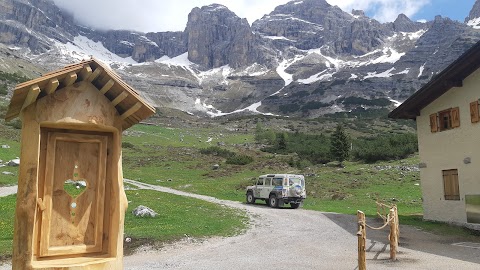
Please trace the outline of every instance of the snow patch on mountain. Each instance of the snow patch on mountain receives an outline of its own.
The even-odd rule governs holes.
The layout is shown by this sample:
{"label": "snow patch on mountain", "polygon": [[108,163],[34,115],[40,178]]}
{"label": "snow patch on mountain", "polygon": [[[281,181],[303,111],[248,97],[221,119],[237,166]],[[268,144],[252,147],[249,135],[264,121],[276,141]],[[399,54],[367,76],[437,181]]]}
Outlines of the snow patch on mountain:
{"label": "snow patch on mountain", "polygon": [[272,40],[284,40],[293,42],[297,42],[296,40],[292,40],[287,38],[283,36],[261,36],[264,38]]}
{"label": "snow patch on mountain", "polygon": [[373,78],[387,78],[393,76],[394,74],[390,73],[396,69],[394,67],[390,68],[390,69],[380,73],[374,72],[368,72],[368,75],[364,76],[363,80],[364,79]]}
{"label": "snow patch on mountain", "polygon": [[285,70],[291,65],[295,62],[303,58],[303,56],[296,56],[295,58],[291,59],[286,59],[281,62],[278,66],[276,70],[279,75],[285,82],[285,86],[287,86],[291,83],[293,82],[293,75],[286,72]]}
{"label": "snow patch on mountain", "polygon": [[79,35],[74,38],[73,42],[69,42],[65,44],[53,39],[51,39],[55,47],[59,50],[62,55],[65,55],[77,60],[82,60],[91,58],[92,56],[97,59],[109,65],[113,63],[128,65],[129,64],[137,64],[137,62],[130,57],[123,58],[111,52],[103,46],[102,42],[95,42],[82,35]]}
{"label": "snow patch on mountain", "polygon": [[480,29],[480,17],[478,18],[476,18],[468,21],[467,24],[468,25],[475,29]]}
{"label": "snow patch on mountain", "polygon": [[389,100],[390,101],[395,104],[393,105],[396,107],[397,107],[401,105],[402,103],[402,102],[395,100],[389,97],[387,97]]}
{"label": "snow patch on mountain", "polygon": [[419,68],[419,72],[418,77],[422,76],[426,63],[425,63]]}
{"label": "snow patch on mountain", "polygon": [[306,79],[299,79],[298,82],[304,84],[310,84],[319,81],[327,80],[332,78],[334,74],[331,73],[323,74],[329,70],[325,70],[321,72],[313,75]]}

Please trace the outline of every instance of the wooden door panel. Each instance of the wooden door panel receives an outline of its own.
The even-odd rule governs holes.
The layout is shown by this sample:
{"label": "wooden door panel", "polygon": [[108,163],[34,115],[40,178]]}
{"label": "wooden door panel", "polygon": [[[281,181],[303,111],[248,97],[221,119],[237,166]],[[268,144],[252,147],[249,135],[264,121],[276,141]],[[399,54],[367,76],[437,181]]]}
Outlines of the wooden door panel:
{"label": "wooden door panel", "polygon": [[[77,134],[70,133],[48,132],[45,172],[44,193],[45,210],[42,214],[42,220],[40,234],[40,247],[39,254],[43,257],[47,256],[66,255],[101,252],[102,246],[106,168],[107,146],[107,136],[101,135]],[[84,189],[81,194],[65,190],[71,185]]]}

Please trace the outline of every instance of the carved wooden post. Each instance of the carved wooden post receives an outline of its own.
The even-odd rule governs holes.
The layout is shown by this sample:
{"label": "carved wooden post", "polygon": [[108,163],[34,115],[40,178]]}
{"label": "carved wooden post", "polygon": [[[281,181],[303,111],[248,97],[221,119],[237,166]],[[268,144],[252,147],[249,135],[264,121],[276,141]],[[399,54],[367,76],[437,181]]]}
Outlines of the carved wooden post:
{"label": "carved wooden post", "polygon": [[389,236],[390,244],[390,259],[394,261],[396,260],[396,256],[398,245],[397,228],[395,214],[395,207],[390,208],[390,215],[389,213],[390,220],[390,224],[389,222],[390,228],[390,232]]}
{"label": "carved wooden post", "polygon": [[20,116],[22,120],[22,140],[13,246],[12,268],[16,270],[46,269],[79,270],[123,270],[123,246],[124,216],[128,205],[123,186],[121,147],[121,132],[153,114],[155,110],[143,101],[136,92],[105,66],[92,59],[47,74],[37,79],[17,85],[5,118],[10,120]]}
{"label": "carved wooden post", "polygon": [[357,212],[358,226],[358,230],[357,234],[358,238],[358,269],[361,270],[366,270],[366,226],[365,215],[362,211],[358,210]]}
{"label": "carved wooden post", "polygon": [[400,237],[399,222],[398,209],[397,205],[394,205],[395,216],[396,228],[397,244],[397,248],[398,246],[399,241],[400,243]]}

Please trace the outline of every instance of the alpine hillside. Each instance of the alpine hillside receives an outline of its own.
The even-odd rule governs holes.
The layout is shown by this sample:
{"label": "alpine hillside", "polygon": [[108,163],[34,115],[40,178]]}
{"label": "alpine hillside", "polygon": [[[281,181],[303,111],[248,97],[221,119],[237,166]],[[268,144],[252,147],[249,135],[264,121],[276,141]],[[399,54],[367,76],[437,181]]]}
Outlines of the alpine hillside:
{"label": "alpine hillside", "polygon": [[480,0],[475,4],[463,23],[438,16],[432,21],[424,23],[413,21],[403,14],[399,14],[395,22],[381,23],[367,16],[360,10],[345,11],[322,0],[297,0],[277,7],[270,13],[251,23],[237,15],[224,6],[216,4],[192,9],[183,32],[157,32],[145,33],[123,30],[96,30],[78,24],[72,15],[60,9],[51,0],[0,0],[0,71],[22,74],[30,78],[92,56],[109,65],[156,107],[168,107],[199,116],[218,116],[235,113],[276,115],[315,118],[325,114],[386,108],[390,109],[403,101],[480,39]]}

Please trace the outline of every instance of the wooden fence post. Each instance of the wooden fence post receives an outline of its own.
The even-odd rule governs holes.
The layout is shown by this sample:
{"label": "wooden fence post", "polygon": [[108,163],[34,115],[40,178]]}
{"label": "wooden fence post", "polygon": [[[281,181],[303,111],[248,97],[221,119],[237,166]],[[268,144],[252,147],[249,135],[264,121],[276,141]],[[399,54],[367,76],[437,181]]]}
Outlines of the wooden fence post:
{"label": "wooden fence post", "polygon": [[397,246],[398,248],[398,243],[400,240],[399,222],[398,211],[397,205],[394,205],[395,214],[396,230],[397,242]]}
{"label": "wooden fence post", "polygon": [[361,270],[366,270],[366,226],[365,215],[362,211],[358,210],[357,212],[358,224],[358,230],[357,234],[358,238],[358,269]]}
{"label": "wooden fence post", "polygon": [[390,244],[390,259],[393,261],[397,260],[396,259],[396,254],[398,245],[397,228],[397,224],[396,226],[397,221],[395,217],[395,207],[390,208],[390,215],[389,213],[390,221],[390,232],[389,236]]}

